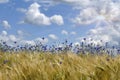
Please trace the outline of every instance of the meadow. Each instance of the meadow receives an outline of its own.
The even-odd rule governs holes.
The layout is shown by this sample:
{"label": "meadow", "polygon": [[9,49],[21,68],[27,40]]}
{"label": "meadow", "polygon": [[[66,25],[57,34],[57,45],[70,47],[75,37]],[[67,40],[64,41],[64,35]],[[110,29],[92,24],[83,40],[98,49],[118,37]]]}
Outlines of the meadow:
{"label": "meadow", "polygon": [[120,57],[119,55],[114,57],[111,56],[106,54],[88,54],[90,53],[84,54],[77,54],[70,52],[64,52],[59,54],[55,54],[50,52],[40,52],[34,53],[36,52],[31,53],[23,51],[24,52],[12,53],[4,52],[0,52],[0,80],[120,80]]}

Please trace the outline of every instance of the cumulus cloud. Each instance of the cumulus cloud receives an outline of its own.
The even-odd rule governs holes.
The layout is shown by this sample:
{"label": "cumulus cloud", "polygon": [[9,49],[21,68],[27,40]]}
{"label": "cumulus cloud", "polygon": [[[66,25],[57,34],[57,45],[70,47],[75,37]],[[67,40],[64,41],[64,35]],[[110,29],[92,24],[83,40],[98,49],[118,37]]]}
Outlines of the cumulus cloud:
{"label": "cumulus cloud", "polygon": [[0,3],[5,3],[9,2],[9,0],[0,0]]}
{"label": "cumulus cloud", "polygon": [[20,40],[19,39],[19,37],[17,37],[14,35],[8,35],[7,31],[2,31],[0,35],[0,40],[8,42],[10,44],[12,42]]}
{"label": "cumulus cloud", "polygon": [[98,15],[94,8],[87,8],[82,10],[81,10],[79,15],[75,16],[77,17],[72,20],[76,25],[86,24],[90,24],[96,21],[95,17],[96,19]]}
{"label": "cumulus cloud", "polygon": [[4,36],[8,35],[7,34],[7,32],[6,31],[2,31],[1,35]]}
{"label": "cumulus cloud", "polygon": [[2,33],[0,35],[0,40],[4,41],[8,41],[9,39],[7,35],[7,32],[6,31],[2,31]]}
{"label": "cumulus cloud", "polygon": [[17,32],[17,36],[19,36],[19,39],[22,39],[27,35],[26,32],[21,31],[23,30],[18,30]]}
{"label": "cumulus cloud", "polygon": [[38,38],[31,40],[23,40],[25,39],[20,40],[20,44],[26,45],[24,44],[32,45],[36,45],[37,42],[41,42],[43,44],[47,44],[48,43],[48,39],[47,38],[43,39],[38,37]]}
{"label": "cumulus cloud", "polygon": [[39,38],[38,38],[30,40],[26,40],[23,38],[21,38],[21,35],[23,35],[23,32],[19,30],[18,32],[17,30],[18,35],[8,34],[7,31],[2,31],[0,34],[0,42],[1,40],[4,41],[9,45],[14,46],[13,43],[13,42],[17,42],[17,44],[24,45],[28,44],[29,45],[35,45],[37,41],[38,42],[42,42],[40,43],[44,44],[48,43],[48,38],[43,38],[45,39]]}
{"label": "cumulus cloud", "polygon": [[58,3],[56,1],[50,0],[23,0],[26,2],[36,2],[41,4],[44,8],[46,10],[51,6],[56,5]]}
{"label": "cumulus cloud", "polygon": [[74,31],[69,32],[65,30],[62,30],[61,33],[62,34],[67,36],[68,34],[72,35],[76,35],[77,33]]}
{"label": "cumulus cloud", "polygon": [[12,28],[11,27],[11,25],[7,22],[9,21],[3,20],[1,23],[2,26],[6,29]]}
{"label": "cumulus cloud", "polygon": [[74,31],[70,32],[71,35],[75,35],[78,34]]}
{"label": "cumulus cloud", "polygon": [[89,6],[90,2],[91,4],[91,0],[53,0],[54,2],[59,3],[65,3],[69,5],[72,5],[73,7],[73,9],[81,9],[86,7]]}
{"label": "cumulus cloud", "polygon": [[50,19],[52,23],[56,23],[56,24],[60,25],[64,24],[63,19],[61,15],[55,15],[50,18]]}
{"label": "cumulus cloud", "polygon": [[47,39],[49,38],[43,38],[45,39],[40,38],[36,38],[35,41],[37,42],[41,42],[43,44],[47,44],[49,40]]}
{"label": "cumulus cloud", "polygon": [[87,36],[89,38],[95,39],[93,40],[97,41],[102,40],[106,42],[111,42],[111,44],[119,44],[120,34],[120,27],[119,29],[120,25],[120,1],[118,0],[93,0],[87,5],[89,6],[81,6],[86,8],[82,8],[80,11],[79,15],[78,15],[73,19],[73,23],[77,24],[78,25],[85,25],[96,24],[95,28],[94,29],[90,29]]}
{"label": "cumulus cloud", "polygon": [[[80,9],[88,7],[91,3],[91,0],[23,0],[26,2],[30,1],[35,2],[37,2],[41,4],[46,7],[47,5],[47,7],[52,6],[59,4],[67,4],[73,6],[73,9]],[[94,1],[95,1],[96,0],[94,0]]]}
{"label": "cumulus cloud", "polygon": [[115,44],[119,44],[120,34],[120,27],[119,29],[120,25],[120,0],[51,0],[58,3],[63,3],[73,6],[74,9],[78,9],[80,12],[76,17],[72,19],[72,21],[76,26],[79,25],[88,25],[92,24],[96,25],[94,29],[89,30],[89,31],[86,37],[90,39],[90,38],[95,39],[92,41],[97,42],[99,42],[99,40],[103,40],[103,41],[107,42],[107,41]]}
{"label": "cumulus cloud", "polygon": [[18,40],[18,37],[17,39],[15,35],[9,35],[9,37],[10,41],[14,41],[13,42]]}
{"label": "cumulus cloud", "polygon": [[54,40],[57,40],[59,38],[54,34],[49,34],[49,37]]}
{"label": "cumulus cloud", "polygon": [[35,45],[35,44],[34,40],[21,40],[20,43],[24,45],[26,44],[29,45],[33,45],[31,46]]}
{"label": "cumulus cloud", "polygon": [[78,42],[74,42],[74,44],[72,45],[76,46],[80,46],[80,43]]}
{"label": "cumulus cloud", "polygon": [[19,30],[17,32],[18,35],[24,35],[23,31]]}
{"label": "cumulus cloud", "polygon": [[117,44],[118,45],[119,44],[120,34],[120,28],[118,27],[113,27],[109,26],[109,28],[107,25],[106,27],[102,28],[104,27],[98,27],[90,30],[88,33],[87,37],[90,38],[94,39],[96,41],[103,40],[101,41],[107,42],[111,42],[111,44]]}
{"label": "cumulus cloud", "polygon": [[68,35],[68,31],[64,30],[63,31],[62,29],[61,34],[65,35]]}
{"label": "cumulus cloud", "polygon": [[[120,3],[120,1],[118,4],[116,1],[116,3],[111,0],[101,0],[103,1],[100,0],[98,1],[92,1],[90,5],[88,5],[90,6],[86,8],[81,10],[79,15],[77,15],[73,22],[77,24],[90,24],[94,23],[101,24],[106,24],[106,25],[110,24],[114,24],[114,22],[116,22],[120,21],[119,19],[120,15],[120,10],[119,12],[120,9],[120,5],[119,7]],[[94,5],[97,4],[99,5]]]}
{"label": "cumulus cloud", "polygon": [[35,2],[36,3],[31,4],[27,11],[25,13],[26,16],[24,22],[27,23],[40,26],[44,25],[47,26],[52,24],[53,23],[57,24],[58,25],[62,25],[64,23],[63,19],[61,15],[54,15],[50,17],[47,16],[39,10],[40,6],[39,4]]}

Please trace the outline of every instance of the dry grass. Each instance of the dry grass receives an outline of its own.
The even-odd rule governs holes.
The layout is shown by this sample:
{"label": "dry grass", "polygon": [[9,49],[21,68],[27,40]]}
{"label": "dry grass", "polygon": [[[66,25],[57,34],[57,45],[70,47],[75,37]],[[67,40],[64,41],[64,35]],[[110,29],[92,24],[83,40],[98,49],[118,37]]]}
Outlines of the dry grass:
{"label": "dry grass", "polygon": [[18,54],[2,53],[1,51],[0,56],[0,80],[120,80],[120,56],[119,56],[112,58],[110,56],[104,55],[89,55],[91,54],[83,55],[78,55],[68,52],[70,53],[63,54],[59,54],[41,53],[36,53],[31,54],[24,52]]}

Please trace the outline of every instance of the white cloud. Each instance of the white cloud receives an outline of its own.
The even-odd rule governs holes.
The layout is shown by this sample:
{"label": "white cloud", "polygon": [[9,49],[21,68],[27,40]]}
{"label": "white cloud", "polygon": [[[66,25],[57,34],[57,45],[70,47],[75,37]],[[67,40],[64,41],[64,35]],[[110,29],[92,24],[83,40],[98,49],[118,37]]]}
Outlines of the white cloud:
{"label": "white cloud", "polygon": [[24,32],[20,30],[19,31],[18,29],[17,34],[21,36],[22,35],[23,37],[24,33]]}
{"label": "white cloud", "polygon": [[6,29],[12,28],[11,27],[11,25],[7,22],[9,21],[3,20],[1,23],[2,26]]}
{"label": "white cloud", "polygon": [[89,6],[89,5],[91,2],[91,0],[23,0],[26,2],[30,1],[35,2],[37,2],[46,7],[47,5],[47,7],[52,6],[59,4],[67,4],[73,6],[73,9],[79,9],[84,8],[88,6]]}
{"label": "white cloud", "polygon": [[9,39],[12,41],[17,41],[18,39],[18,37],[17,39],[15,35],[9,35]]}
{"label": "white cloud", "polygon": [[47,44],[49,40],[47,39],[49,38],[43,38],[45,39],[40,38],[36,38],[35,41],[41,42],[43,44]]}
{"label": "white cloud", "polygon": [[52,24],[53,23],[57,24],[58,25],[62,25],[64,23],[63,20],[62,16],[60,15],[54,15],[50,17],[47,16],[39,10],[40,5],[39,4],[35,2],[36,3],[31,4],[29,8],[28,9],[25,14],[26,16],[24,22],[27,23],[40,26],[44,25],[47,26]]}
{"label": "white cloud", "polygon": [[95,17],[96,19],[96,15],[97,17],[98,15],[94,8],[87,8],[82,10],[81,10],[79,15],[77,15],[75,19],[71,20],[77,25],[86,24],[90,24],[96,21]]}
{"label": "white cloud", "polygon": [[61,34],[68,35],[68,32],[66,30],[62,30],[61,33]]}
{"label": "white cloud", "polygon": [[47,44],[48,42],[48,38],[43,38],[45,39],[39,38],[38,38],[30,40],[26,40],[23,38],[21,38],[21,34],[22,34],[20,30],[16,33],[20,34],[18,35],[17,36],[12,34],[8,34],[7,31],[2,31],[0,34],[0,40],[4,41],[9,45],[14,46],[14,43],[16,40],[17,44],[24,45],[28,44],[29,45],[35,45],[37,41],[38,42],[41,42],[43,44]]}
{"label": "white cloud", "polygon": [[0,0],[0,3],[5,3],[9,2],[9,0]]}
{"label": "white cloud", "polygon": [[120,35],[120,22],[119,24],[120,20],[120,1],[118,0],[95,0],[91,1],[88,5],[89,6],[81,6],[86,8],[81,8],[79,15],[78,15],[73,19],[73,23],[79,25],[85,25],[96,24],[95,28],[90,30],[89,31],[87,37],[87,38],[91,38],[95,40],[93,41],[99,42],[97,41],[102,40],[106,42],[111,42],[111,44],[119,44],[120,42],[119,43]]}
{"label": "white cloud", "polygon": [[74,31],[73,30],[70,34],[74,35],[78,34]]}
{"label": "white cloud", "polygon": [[25,22],[28,23],[40,26],[43,25],[50,25],[51,24],[49,19],[45,14],[41,13],[39,9],[40,5],[38,3],[35,3],[31,4],[27,12],[26,13]]}
{"label": "white cloud", "polygon": [[78,42],[76,42],[72,45],[76,46],[80,46],[80,43]]}
{"label": "white cloud", "polygon": [[17,11],[24,13],[27,11],[26,9],[22,8],[17,8]]}
{"label": "white cloud", "polygon": [[69,5],[72,5],[74,9],[80,9],[84,7],[84,8],[88,6],[89,6],[89,5],[91,2],[91,0],[52,0],[55,1],[57,3],[65,3]]}
{"label": "white cloud", "polygon": [[0,34],[0,40],[5,41],[7,42],[9,39],[7,35],[3,35],[3,34],[4,33]]}
{"label": "white cloud", "polygon": [[57,4],[57,2],[52,0],[23,0],[26,2],[31,2],[29,1],[34,2],[36,2],[42,5],[44,10],[47,10],[49,7]]}
{"label": "white cloud", "polygon": [[69,32],[65,30],[63,30],[62,29],[61,34],[65,35],[72,34],[70,35],[75,35],[78,34],[74,31]]}
{"label": "white cloud", "polygon": [[49,34],[49,37],[54,40],[58,39],[58,37],[57,36],[53,34]]}
{"label": "white cloud", "polygon": [[10,42],[18,41],[19,39],[19,37],[17,37],[14,35],[8,35],[7,31],[2,31],[2,33],[0,35],[0,40],[8,42],[8,44],[13,44]]}
{"label": "white cloud", "polygon": [[80,25],[83,24],[88,24],[97,23],[97,25],[103,24],[108,25],[108,24],[112,24],[117,21],[117,22],[120,21],[119,19],[120,15],[120,10],[119,6],[120,8],[120,3],[115,3],[109,0],[103,1],[105,0],[101,1],[96,1],[98,2],[94,1],[93,4],[97,3],[95,4],[99,4],[98,5],[94,5],[94,8],[92,4],[88,7],[84,9],[81,10],[79,16],[78,14],[74,20],[73,18],[73,22]]}
{"label": "white cloud", "polygon": [[96,41],[98,41],[102,40],[104,42],[111,42],[111,46],[113,44],[117,44],[118,45],[119,44],[120,34],[120,28],[116,26],[117,27],[107,26],[105,27],[98,27],[94,29],[91,29],[88,33],[87,37],[90,38],[91,38]]}
{"label": "white cloud", "polygon": [[7,36],[7,32],[6,31],[2,31],[1,35],[3,36]]}
{"label": "white cloud", "polygon": [[[37,41],[38,42],[41,42],[43,44],[47,44],[49,40],[47,39],[49,38],[45,38],[43,39],[38,37],[38,38],[30,40],[25,40],[23,37],[23,32],[20,30],[18,30],[17,33],[19,35],[8,34],[7,31],[2,31],[0,34],[0,40],[4,41],[9,45],[14,46],[14,42],[16,41],[19,46],[19,44],[22,45],[27,45],[25,44],[31,45],[35,45]],[[22,39],[21,37],[22,35]]]}
{"label": "white cloud", "polygon": [[92,1],[89,5],[90,6],[86,8],[81,10],[79,15],[75,18],[75,20],[79,20],[78,23],[82,24],[80,23],[87,24],[85,23],[91,24],[93,22],[100,22],[101,24],[102,21],[107,23],[111,23],[113,21],[119,21],[120,13],[120,2],[116,1],[116,3],[111,0],[100,0],[96,1]]}
{"label": "white cloud", "polygon": [[55,23],[59,25],[63,25],[64,24],[63,19],[61,15],[55,15],[50,18],[50,19],[52,23]]}
{"label": "white cloud", "polygon": [[21,40],[20,43],[24,45],[26,44],[29,45],[35,45],[35,42],[32,40]]}
{"label": "white cloud", "polygon": [[20,30],[17,31],[17,36],[19,36],[19,39],[23,39],[25,35],[26,37],[27,34],[26,33]]}

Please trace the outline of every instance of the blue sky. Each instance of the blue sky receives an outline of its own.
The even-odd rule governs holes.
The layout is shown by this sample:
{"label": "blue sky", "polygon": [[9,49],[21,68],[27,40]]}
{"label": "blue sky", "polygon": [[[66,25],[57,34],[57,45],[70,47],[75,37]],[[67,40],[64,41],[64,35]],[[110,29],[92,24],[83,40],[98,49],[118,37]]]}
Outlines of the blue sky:
{"label": "blue sky", "polygon": [[120,1],[118,0],[92,0],[94,1],[86,0],[0,0],[0,39],[3,40],[7,41],[9,43],[16,41],[18,41],[33,44],[33,41],[36,40],[43,41],[40,39],[44,36],[46,40],[43,42],[48,43],[61,42],[67,39],[71,42],[80,42],[84,36],[88,39],[88,43],[91,38],[94,39],[94,42],[99,42],[99,40],[102,40],[106,42],[111,42],[117,44],[119,43],[120,36],[120,30],[119,26],[120,20]]}

